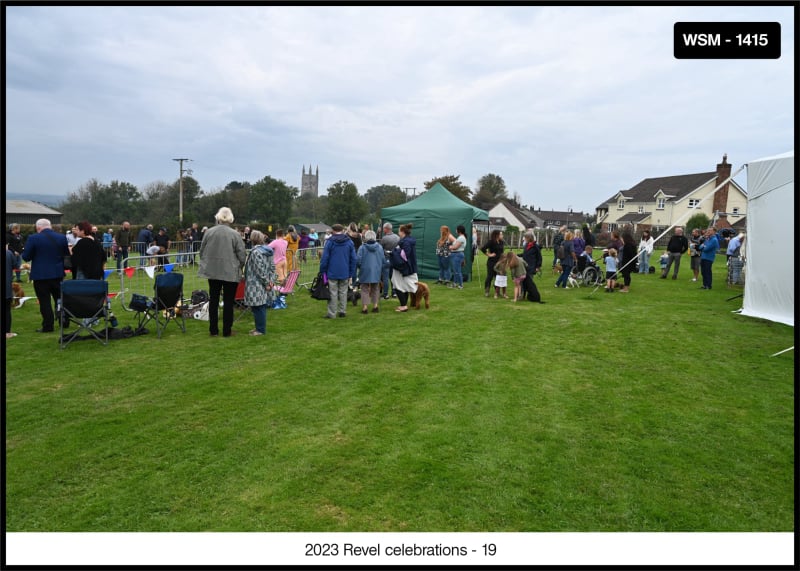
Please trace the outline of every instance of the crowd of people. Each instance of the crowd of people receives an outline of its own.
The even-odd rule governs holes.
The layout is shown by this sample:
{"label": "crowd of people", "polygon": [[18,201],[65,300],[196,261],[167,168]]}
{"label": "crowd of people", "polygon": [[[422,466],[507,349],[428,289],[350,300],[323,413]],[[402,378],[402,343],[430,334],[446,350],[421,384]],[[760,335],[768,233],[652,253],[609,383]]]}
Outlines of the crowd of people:
{"label": "crowd of people", "polygon": [[[234,218],[231,209],[223,206],[215,216],[216,225],[199,229],[197,223],[178,232],[178,264],[199,264],[198,276],[209,280],[209,334],[219,336],[219,306],[222,299],[222,337],[232,337],[236,289],[243,278],[245,283],[244,303],[252,308],[255,326],[250,335],[266,334],[266,309],[272,305],[280,285],[308,250],[323,242],[318,271],[327,277],[330,293],[325,319],[346,317],[348,294],[359,284],[362,314],[380,312],[380,299],[398,298],[397,313],[409,311],[409,295],[417,292],[419,280],[415,237],[411,223],[401,225],[395,235],[391,222],[383,224],[380,236],[368,226],[361,229],[353,222],[346,227],[336,223],[321,241],[317,233],[288,226],[287,230],[277,229],[273,240],[258,230],[232,228]],[[46,218],[36,221],[36,232],[23,241],[18,224],[10,224],[6,236],[6,337],[11,338],[11,282],[21,282],[22,261],[27,262],[42,319],[38,332],[54,332],[55,316],[52,303],[57,303],[65,273],[65,260],[71,260],[72,279],[103,279],[107,262],[115,257],[118,272],[127,267],[129,254],[134,244],[139,246],[140,260],[153,260],[163,270],[172,242],[164,226],[155,234],[151,223],[142,228],[133,242],[130,223],[125,220],[115,233],[112,227],[101,233],[87,221],[81,221],[65,234],[56,232]],[[558,275],[555,288],[566,288],[574,271],[581,272],[589,265],[605,264],[605,291],[630,292],[632,273],[648,275],[655,244],[649,229],[642,232],[638,245],[630,231],[612,231],[600,258],[594,259],[596,239],[587,225],[575,233],[563,226],[553,239],[553,273]],[[485,297],[509,299],[509,275],[513,283],[513,301],[517,301],[536,290],[533,277],[542,273],[543,253],[531,230],[525,232],[520,256],[506,248],[502,230],[493,230],[481,248],[473,227],[473,255],[479,248],[486,258]],[[695,228],[688,239],[680,226],[675,228],[661,259],[660,279],[677,279],[683,254],[689,253],[693,283],[701,279],[704,291],[712,289],[712,268],[717,252],[723,245],[712,226],[703,232]],[[459,224],[455,235],[443,224],[436,246],[439,273],[436,283],[463,290],[463,270],[467,245],[466,228]],[[724,245],[729,267],[740,269],[744,236],[741,232]]]}
{"label": "crowd of people", "polygon": [[[605,291],[629,293],[631,285],[631,276],[635,273],[646,275],[650,273],[650,260],[655,248],[655,242],[650,230],[643,230],[637,245],[631,231],[612,231],[607,245],[598,259],[592,258],[596,239],[585,225],[580,233],[574,234],[565,227],[560,228],[553,241],[553,271],[559,275],[554,287],[566,288],[572,275],[581,275],[587,264],[603,263],[605,267]],[[728,257],[728,266],[733,269],[732,283],[738,283],[741,269],[742,246],[745,235],[740,233],[726,244],[717,239],[717,230],[712,226],[703,232],[698,228],[693,229],[690,238],[685,237],[683,227],[676,226],[660,259],[660,278],[677,280],[682,257],[688,252],[693,276],[690,281],[696,282],[702,273],[702,289],[712,289],[712,265],[718,250],[725,246]],[[488,256],[493,248],[484,246]]]}

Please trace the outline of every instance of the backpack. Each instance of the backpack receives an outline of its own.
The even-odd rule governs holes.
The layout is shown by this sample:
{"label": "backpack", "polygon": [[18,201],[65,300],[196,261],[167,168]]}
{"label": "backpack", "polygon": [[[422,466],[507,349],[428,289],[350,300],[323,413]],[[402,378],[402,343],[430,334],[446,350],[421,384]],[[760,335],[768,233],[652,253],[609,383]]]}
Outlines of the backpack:
{"label": "backpack", "polygon": [[558,259],[562,260],[566,258],[566,253],[565,248],[563,242],[558,246],[557,253],[557,255]]}
{"label": "backpack", "polygon": [[392,268],[401,272],[404,277],[410,274],[410,266],[406,258],[405,253],[398,245],[391,252],[390,257],[390,261]]}

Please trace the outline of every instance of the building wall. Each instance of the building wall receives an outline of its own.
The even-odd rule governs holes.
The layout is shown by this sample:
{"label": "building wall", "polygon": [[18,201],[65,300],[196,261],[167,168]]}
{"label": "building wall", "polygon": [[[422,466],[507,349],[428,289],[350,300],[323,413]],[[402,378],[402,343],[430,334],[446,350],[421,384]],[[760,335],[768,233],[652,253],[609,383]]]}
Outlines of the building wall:
{"label": "building wall", "polygon": [[319,196],[319,170],[317,166],[316,174],[312,174],[310,166],[308,174],[305,172],[305,168],[303,167],[300,192],[301,196],[307,194],[317,197]]}
{"label": "building wall", "polygon": [[489,218],[504,218],[510,225],[514,225],[523,230],[525,229],[524,223],[516,218],[514,214],[502,203],[497,203],[489,212]]}
{"label": "building wall", "polygon": [[[618,209],[617,203],[610,204],[607,218],[601,221],[605,230],[611,224],[619,226],[619,219],[629,213],[638,213],[641,205],[644,211],[650,213],[650,218],[642,223],[658,227],[666,227],[684,223],[695,214],[703,212],[709,219],[713,218],[714,197],[710,197],[704,200],[716,187],[716,181],[711,181],[694,192],[677,201],[673,199],[667,201],[663,210],[657,209],[657,199],[645,203],[641,202],[626,201],[624,209]],[[732,184],[728,193],[726,210],[729,214],[728,218],[731,225],[740,218],[746,216],[747,198],[737,189]],[[702,202],[698,208],[690,208],[690,200],[698,200]],[[740,216],[736,217],[731,215],[734,208],[738,208]]]}

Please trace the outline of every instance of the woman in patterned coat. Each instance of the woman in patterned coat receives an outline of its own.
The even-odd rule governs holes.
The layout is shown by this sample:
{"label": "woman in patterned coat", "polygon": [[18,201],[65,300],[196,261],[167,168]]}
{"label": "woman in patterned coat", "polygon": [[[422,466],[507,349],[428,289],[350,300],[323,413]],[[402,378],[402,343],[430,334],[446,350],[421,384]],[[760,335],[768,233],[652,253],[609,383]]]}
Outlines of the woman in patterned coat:
{"label": "woman in patterned coat", "polygon": [[252,249],[245,265],[245,286],[244,303],[251,308],[254,318],[255,328],[248,333],[252,336],[258,336],[266,334],[266,317],[267,309],[275,300],[275,286],[277,275],[274,259],[274,252],[270,247],[264,244],[265,240],[264,234],[257,230],[253,230],[250,235]]}

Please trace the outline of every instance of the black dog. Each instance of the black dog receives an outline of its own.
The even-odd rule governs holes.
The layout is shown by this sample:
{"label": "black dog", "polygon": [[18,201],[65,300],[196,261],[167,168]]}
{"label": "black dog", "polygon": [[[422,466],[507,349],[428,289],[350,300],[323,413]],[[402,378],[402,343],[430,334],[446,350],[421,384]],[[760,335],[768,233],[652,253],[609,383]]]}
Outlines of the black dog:
{"label": "black dog", "polygon": [[360,288],[357,286],[352,286],[348,288],[347,296],[347,300],[352,303],[353,306],[357,306],[359,302],[361,297]]}
{"label": "black dog", "polygon": [[546,303],[541,300],[541,297],[537,287],[535,284],[531,275],[526,275],[522,283],[522,295],[529,301],[531,302]]}

